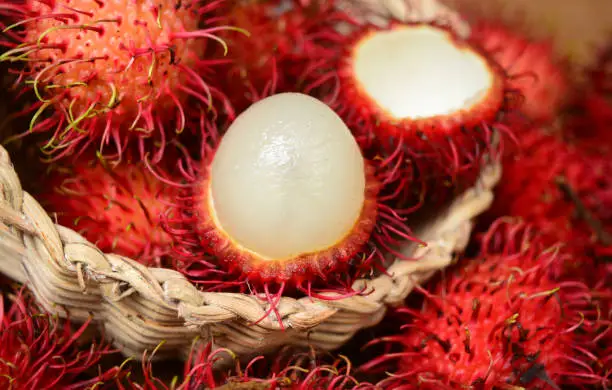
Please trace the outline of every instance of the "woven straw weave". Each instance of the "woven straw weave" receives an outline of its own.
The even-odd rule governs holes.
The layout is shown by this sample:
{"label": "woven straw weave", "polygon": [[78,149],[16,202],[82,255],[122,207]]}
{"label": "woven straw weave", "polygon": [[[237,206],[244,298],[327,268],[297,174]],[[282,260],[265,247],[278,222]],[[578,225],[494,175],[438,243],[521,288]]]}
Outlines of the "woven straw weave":
{"label": "woven straw weave", "polygon": [[428,244],[427,248],[410,245],[403,248],[403,253],[419,257],[418,261],[398,261],[388,269],[390,275],[356,282],[355,288],[366,286],[372,294],[328,301],[307,298],[296,299],[283,297],[278,307],[282,324],[274,313],[254,325],[267,312],[267,302],[254,296],[230,293],[211,293],[199,291],[178,272],[170,269],[148,268],[131,259],[112,254],[104,254],[80,235],[65,227],[56,225],[32,196],[23,191],[8,154],[4,148],[0,147],[0,185],[2,189],[0,204],[0,271],[15,280],[29,284],[39,304],[49,311],[76,321],[85,321],[91,316],[103,326],[106,334],[126,355],[139,358],[145,350],[150,351],[164,342],[157,356],[185,356],[195,336],[214,340],[215,346],[228,348],[238,355],[261,353],[285,344],[309,345],[328,350],[341,346],[359,330],[377,324],[382,318],[388,305],[400,303],[416,285],[451,263],[453,253],[466,245],[472,226],[471,220],[489,206],[493,198],[492,189],[500,177],[499,164],[488,165],[476,186],[459,197],[436,217],[416,229],[415,233]]}

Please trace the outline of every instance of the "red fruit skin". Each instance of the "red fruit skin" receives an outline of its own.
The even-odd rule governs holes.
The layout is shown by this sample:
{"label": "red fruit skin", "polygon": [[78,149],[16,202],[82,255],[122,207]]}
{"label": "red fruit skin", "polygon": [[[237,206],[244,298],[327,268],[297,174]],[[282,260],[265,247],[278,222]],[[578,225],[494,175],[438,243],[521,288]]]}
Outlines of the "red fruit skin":
{"label": "red fruit skin", "polygon": [[218,108],[225,109],[227,99],[215,86],[209,74],[218,58],[208,58],[207,47],[219,44],[208,38],[228,27],[215,25],[209,13],[219,6],[220,0],[207,3],[195,1],[141,1],[129,0],[125,2],[74,0],[29,0],[16,4],[11,16],[14,23],[2,36],[12,42],[12,48],[1,56],[0,60],[11,62],[20,76],[21,85],[38,97],[38,104],[21,114],[31,116],[30,132],[47,132],[50,138],[43,150],[58,158],[78,152],[90,144],[95,144],[107,156],[119,157],[131,140],[143,150],[145,145],[155,151],[154,160],[160,160],[163,147],[154,147],[155,142],[165,143],[166,138],[183,131],[189,118],[212,109],[211,119]]}
{"label": "red fruit skin", "polygon": [[608,46],[600,55],[594,67],[587,71],[587,85],[577,93],[568,110],[563,129],[563,135],[571,143],[588,152],[603,155],[607,155],[612,152],[612,45]]}
{"label": "red fruit skin", "polygon": [[[577,272],[583,274],[584,281],[591,278],[582,266],[586,263],[598,262],[595,254],[612,249],[612,243],[601,239],[585,219],[577,211],[580,206],[567,193],[568,189],[575,195],[583,207],[597,220],[601,223],[604,236],[609,235],[612,230],[612,182],[610,175],[612,168],[612,160],[603,156],[590,154],[565,143],[554,135],[547,134],[541,129],[536,129],[521,135],[519,148],[516,155],[507,157],[503,164],[504,175],[497,187],[494,202],[484,219],[490,221],[498,217],[509,216],[518,218],[537,227],[545,242],[549,245],[561,244],[565,250],[573,255],[574,261],[565,262],[566,268],[563,272],[574,278]],[[560,177],[564,180],[564,184],[559,182]]]}
{"label": "red fruit skin", "polygon": [[305,390],[335,389],[340,390],[379,390],[380,388],[363,381],[359,382],[354,378],[351,363],[346,357],[327,354],[312,350],[305,354],[302,350],[290,347],[281,349],[268,359],[261,355],[253,358],[243,364],[238,363],[236,372],[222,372],[213,370],[214,364],[219,360],[228,358],[229,353],[224,349],[213,349],[212,343],[194,342],[189,357],[185,363],[183,373],[183,381],[175,383],[172,388],[156,377],[151,361],[152,355],[147,356],[146,352],[142,359],[143,365],[144,380],[139,383],[128,377],[127,381],[133,389],[160,390],[166,390],[175,389],[179,390],[228,388],[235,389],[266,390],[270,389]]}
{"label": "red fruit skin", "polygon": [[126,161],[112,169],[100,160],[84,158],[74,161],[73,167],[53,166],[45,179],[47,191],[36,196],[43,206],[59,223],[80,233],[104,252],[110,252],[132,258],[148,266],[162,266],[172,250],[172,238],[163,228],[161,215],[177,194],[178,189],[161,181],[143,164],[136,164]]}
{"label": "red fruit skin", "polygon": [[0,296],[0,388],[22,390],[88,389],[95,385],[104,388],[112,380],[125,374],[118,366],[105,371],[98,366],[101,358],[114,352],[106,344],[98,344],[96,340],[80,349],[78,339],[90,325],[89,321],[73,330],[69,321],[44,313],[36,307],[30,294],[21,289],[16,295]]}
{"label": "red fruit skin", "polygon": [[598,274],[600,282],[596,288],[591,289],[579,281],[558,281],[550,270],[567,260],[567,256],[542,243],[525,225],[506,224],[500,221],[485,235],[480,254],[475,258],[464,261],[430,293],[426,293],[426,302],[421,312],[406,310],[413,318],[402,335],[392,338],[403,345],[398,372],[384,383],[391,388],[420,389],[500,389],[513,387],[535,389],[591,388],[608,384],[607,372],[611,369],[610,351],[604,342],[612,320],[611,313],[600,309],[609,308],[612,295],[610,274]]}
{"label": "red fruit skin", "polygon": [[333,9],[333,2],[306,2],[295,0],[240,0],[228,3],[219,13],[223,24],[235,26],[249,32],[248,36],[221,31],[220,36],[227,44],[232,55],[230,60],[218,73],[223,80],[222,88],[232,99],[232,104],[239,114],[251,104],[272,93],[300,91],[300,77],[306,64],[309,53],[316,49],[317,40],[310,38],[323,29],[332,28],[341,21],[342,14]]}
{"label": "red fruit skin", "polygon": [[556,60],[551,43],[547,41],[532,42],[525,37],[518,34],[497,24],[493,25],[485,22],[474,24],[471,29],[471,39],[485,50],[507,72],[509,88],[517,89],[524,99],[519,109],[533,121],[540,123],[551,122],[557,115],[564,104],[568,95],[569,85],[564,65]]}

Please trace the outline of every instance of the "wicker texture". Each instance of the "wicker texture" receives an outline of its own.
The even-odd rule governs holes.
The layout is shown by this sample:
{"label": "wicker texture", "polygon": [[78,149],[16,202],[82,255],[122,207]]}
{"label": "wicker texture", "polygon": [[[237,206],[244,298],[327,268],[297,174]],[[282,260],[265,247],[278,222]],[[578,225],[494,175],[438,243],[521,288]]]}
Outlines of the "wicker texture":
{"label": "wicker texture", "polygon": [[273,313],[254,325],[267,311],[269,303],[254,296],[241,294],[200,292],[177,271],[157,268],[148,268],[131,259],[112,254],[104,254],[74,231],[55,224],[35,199],[23,190],[6,149],[0,147],[0,184],[3,190],[0,205],[0,272],[20,282],[28,283],[40,304],[47,310],[62,316],[69,314],[73,321],[83,321],[91,316],[104,326],[105,332],[126,355],[138,358],[146,350],[150,351],[165,341],[157,356],[182,356],[190,347],[194,337],[213,338],[216,346],[229,348],[238,355],[261,353],[283,344],[306,344],[325,349],[334,349],[345,343],[360,329],[375,325],[382,319],[388,305],[400,304],[415,286],[451,263],[455,251],[460,250],[466,245],[472,226],[471,220],[489,206],[493,198],[492,189],[501,176],[499,164],[487,165],[477,185],[459,197],[446,209],[430,221],[416,228],[415,233],[429,244],[426,248],[408,244],[402,252],[418,257],[418,261],[397,261],[388,270],[390,275],[356,282],[356,289],[366,285],[372,294],[330,301],[307,298],[296,299],[283,297],[278,307],[282,324]]}

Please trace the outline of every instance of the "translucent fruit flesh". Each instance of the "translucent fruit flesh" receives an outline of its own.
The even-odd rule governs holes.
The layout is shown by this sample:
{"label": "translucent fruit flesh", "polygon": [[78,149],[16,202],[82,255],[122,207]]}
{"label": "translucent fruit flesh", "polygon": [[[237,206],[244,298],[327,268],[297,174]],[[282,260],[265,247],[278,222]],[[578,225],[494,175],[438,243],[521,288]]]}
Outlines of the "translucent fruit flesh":
{"label": "translucent fruit flesh", "polygon": [[341,242],[354,228],[364,208],[366,180],[364,159],[356,142],[347,127],[337,115],[322,102],[302,94],[286,93],[273,96],[256,103],[237,118],[223,138],[214,157],[211,168],[208,202],[215,225],[231,238],[233,244],[263,260],[283,260],[328,249]]}
{"label": "translucent fruit flesh", "polygon": [[378,31],[368,35],[355,47],[353,59],[354,75],[363,91],[383,110],[397,120],[408,119],[418,119],[451,114],[459,110],[465,110],[485,99],[494,82],[494,77],[485,58],[470,49],[457,46],[450,32],[427,25],[421,26],[404,26],[385,31]]}

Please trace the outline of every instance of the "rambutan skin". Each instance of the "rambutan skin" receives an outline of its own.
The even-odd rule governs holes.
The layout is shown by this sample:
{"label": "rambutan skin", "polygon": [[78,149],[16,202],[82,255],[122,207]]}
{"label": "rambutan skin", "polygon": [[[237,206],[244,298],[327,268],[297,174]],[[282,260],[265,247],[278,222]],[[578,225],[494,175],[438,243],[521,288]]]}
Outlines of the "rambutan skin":
{"label": "rambutan skin", "polygon": [[35,305],[28,291],[23,290],[14,295],[0,297],[0,387],[4,389],[39,389],[43,390],[60,389],[85,389],[93,387],[104,388],[106,384],[123,374],[118,366],[104,371],[97,367],[101,358],[114,352],[106,345],[93,341],[89,347],[79,349],[78,339],[91,323],[88,322],[72,331],[70,322],[40,311]]}
{"label": "rambutan skin", "polygon": [[[510,156],[504,160],[504,178],[496,188],[496,195],[493,205],[483,219],[490,221],[500,217],[508,216],[518,218],[537,227],[542,237],[548,245],[563,244],[564,250],[574,255],[575,261],[565,263],[570,277],[575,276],[576,271],[584,274],[582,264],[596,262],[599,252],[609,250],[612,246],[612,242],[607,238],[612,227],[612,182],[608,174],[612,171],[612,162],[604,156],[587,153],[564,142],[555,135],[546,133],[543,129],[534,128],[521,135],[516,155]],[[597,221],[602,226],[592,226],[591,219]],[[585,218],[585,211],[590,215]]]}
{"label": "rambutan skin", "polygon": [[178,189],[161,182],[143,163],[134,163],[128,160],[112,168],[106,161],[85,156],[73,162],[71,167],[52,165],[45,179],[45,191],[37,195],[42,205],[61,224],[77,231],[105,252],[111,252],[135,259],[148,266],[162,266],[166,257],[172,252],[172,238],[162,227],[162,214],[178,193]]}
{"label": "rambutan skin", "polygon": [[585,84],[575,95],[568,107],[564,117],[563,136],[567,141],[588,152],[607,156],[612,150],[612,44],[609,44],[600,54],[594,66],[586,71],[587,80]]}
{"label": "rambutan skin", "polygon": [[377,201],[379,185],[374,176],[374,169],[366,164],[366,184],[364,205],[356,224],[343,240],[332,247],[316,253],[306,253],[294,258],[275,260],[264,260],[257,254],[240,247],[223,231],[219,229],[218,224],[211,212],[213,208],[210,195],[210,169],[199,184],[196,192],[201,195],[194,199],[195,208],[198,212],[197,230],[201,245],[209,249],[211,254],[223,260],[234,269],[239,270],[253,280],[283,282],[291,281],[299,285],[305,280],[311,279],[313,275],[324,277],[331,271],[338,272],[347,266],[348,261],[360,252],[368,241],[376,224],[378,206]]}
{"label": "rambutan skin", "polygon": [[569,90],[569,84],[564,65],[556,59],[551,42],[544,41],[530,41],[529,39],[499,25],[480,21],[471,27],[471,40],[477,44],[495,61],[500,64],[507,76],[508,87],[517,90],[523,98],[519,109],[533,121],[540,122],[549,122],[553,120],[566,102]]}
{"label": "rambutan skin", "polygon": [[381,388],[367,382],[358,382],[354,375],[352,363],[347,357],[327,354],[312,350],[307,353],[296,347],[286,347],[269,356],[257,356],[247,361],[236,361],[234,368],[225,372],[213,369],[216,363],[233,355],[231,351],[222,348],[214,349],[211,342],[194,342],[189,356],[184,365],[181,381],[175,376],[171,385],[157,376],[155,368],[151,362],[152,355],[145,354],[142,359],[143,380],[139,381],[133,380],[134,376],[125,378],[129,388],[140,390],[159,390],[228,389],[262,390],[279,389],[312,390],[326,389],[351,390],[380,390]]}
{"label": "rambutan skin", "polygon": [[231,53],[230,59],[218,73],[223,80],[222,88],[232,98],[232,105],[238,114],[254,102],[273,93],[301,91],[300,78],[310,53],[317,49],[318,40],[311,38],[324,29],[333,28],[344,19],[344,14],[334,8],[335,2],[305,2],[298,0],[240,0],[226,3],[218,12],[221,22],[248,31],[249,35],[237,34],[228,31],[220,32],[218,36],[226,42]]}
{"label": "rambutan skin", "polygon": [[31,120],[30,132],[50,132],[51,136],[44,149],[61,156],[74,152],[95,140],[101,146],[113,147],[116,154],[121,154],[128,140],[153,138],[157,141],[165,141],[169,127],[176,133],[183,132],[187,116],[212,108],[213,98],[225,101],[225,97],[206,78],[216,58],[208,58],[207,49],[218,31],[232,28],[214,25],[210,14],[221,2],[153,2],[71,1],[59,0],[47,1],[30,0],[14,5],[19,11],[13,13],[14,24],[6,29],[15,42],[12,48],[1,55],[0,60],[24,65],[15,69],[21,73],[20,81],[35,94],[39,101]]}
{"label": "rambutan skin", "polygon": [[[404,334],[391,338],[405,347],[403,352],[398,354],[400,361],[398,373],[384,382],[392,388],[447,389],[463,388],[486,389],[499,389],[515,386],[532,389],[545,388],[589,388],[606,384],[609,367],[609,352],[603,344],[612,319],[610,311],[600,311],[609,306],[612,290],[605,284],[600,284],[597,289],[591,289],[578,281],[557,281],[550,267],[558,268],[555,263],[567,261],[566,255],[548,248],[523,225],[514,225],[498,222],[486,233],[479,257],[465,261],[427,296],[425,305],[420,312],[407,310],[413,317]],[[606,275],[600,275],[601,280],[607,279]]]}

